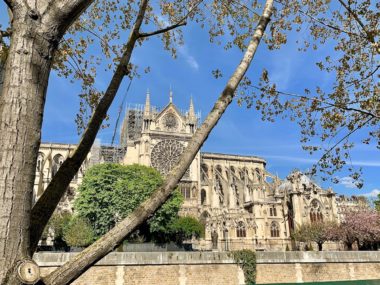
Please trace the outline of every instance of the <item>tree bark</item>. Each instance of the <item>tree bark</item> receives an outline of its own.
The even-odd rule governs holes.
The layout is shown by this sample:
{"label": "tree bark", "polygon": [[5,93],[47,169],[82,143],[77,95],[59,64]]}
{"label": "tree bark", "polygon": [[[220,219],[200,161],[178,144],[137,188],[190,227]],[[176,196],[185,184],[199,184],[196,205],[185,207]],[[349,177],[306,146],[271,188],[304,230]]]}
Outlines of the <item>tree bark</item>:
{"label": "tree bark", "polygon": [[[42,119],[47,86],[54,53],[63,34],[75,19],[93,0],[27,1],[10,0],[6,2],[12,11],[12,33],[8,55],[5,65],[3,83],[0,98],[0,221],[0,284],[20,284],[17,275],[18,266],[21,262],[31,258],[30,249],[30,217],[37,156],[40,143]],[[71,13],[69,17],[57,8],[57,3],[65,6],[64,12],[69,12],[70,7],[77,9]]]}
{"label": "tree bark", "polygon": [[17,262],[26,258],[30,258],[29,247],[30,216],[36,164],[41,132],[42,117],[49,74],[52,61],[52,53],[55,47],[38,32],[38,22],[33,15],[28,14],[27,9],[21,9],[14,12],[15,16],[12,27],[12,36],[10,44],[9,53],[6,63],[2,94],[0,98],[0,213],[0,284],[19,284],[12,272]]}
{"label": "tree bark", "polygon": [[93,244],[80,253],[71,260],[55,270],[43,279],[44,284],[49,285],[62,285],[67,284],[73,281],[77,278],[96,262],[116,247],[124,238],[149,217],[166,201],[193,160],[195,156],[213,128],[217,123],[232,100],[235,92],[239,84],[253,59],[255,53],[272,14],[273,0],[267,0],[265,6],[264,11],[259,21],[258,25],[245,53],[242,60],[229,80],[218,100],[200,128],[197,130],[180,159],[180,163],[169,173],[163,185],[155,191],[151,197],[142,204],[124,220],[118,224],[105,235]]}

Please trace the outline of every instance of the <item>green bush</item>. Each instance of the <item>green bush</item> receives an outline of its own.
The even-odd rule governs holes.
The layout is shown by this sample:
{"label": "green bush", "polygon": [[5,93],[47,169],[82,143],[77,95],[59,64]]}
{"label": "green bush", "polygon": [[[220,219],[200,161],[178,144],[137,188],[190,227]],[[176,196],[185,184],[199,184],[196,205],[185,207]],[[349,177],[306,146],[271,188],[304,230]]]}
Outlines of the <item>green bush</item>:
{"label": "green bush", "polygon": [[72,216],[69,212],[65,212],[59,213],[55,212],[50,219],[47,225],[44,230],[42,237],[44,239],[46,239],[49,235],[50,230],[53,234],[53,243],[55,248],[58,249],[65,249],[67,246],[66,242],[63,239],[63,233],[64,229],[69,223],[72,217]]}
{"label": "green bush", "polygon": [[187,216],[185,217],[181,217],[176,220],[173,224],[172,227],[172,231],[173,233],[176,237],[177,242],[182,243],[182,241],[186,239],[190,239],[193,237],[197,238],[202,237],[204,237],[204,225],[194,217]]}
{"label": "green bush", "polygon": [[70,221],[63,229],[63,239],[69,246],[74,247],[84,247],[90,245],[94,240],[94,232],[89,222],[82,218],[75,215]]}

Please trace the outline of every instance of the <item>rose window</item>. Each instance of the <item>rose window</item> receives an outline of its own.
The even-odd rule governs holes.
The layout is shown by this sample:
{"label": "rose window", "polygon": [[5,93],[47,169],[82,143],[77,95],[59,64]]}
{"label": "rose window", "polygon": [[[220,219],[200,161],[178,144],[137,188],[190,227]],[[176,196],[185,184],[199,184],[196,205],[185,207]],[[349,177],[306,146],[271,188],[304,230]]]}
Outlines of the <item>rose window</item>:
{"label": "rose window", "polygon": [[172,168],[178,163],[180,157],[184,150],[184,146],[178,141],[169,139],[170,140],[164,140],[156,144],[153,149],[151,154],[151,158],[152,166],[156,169],[163,175],[167,175]]}

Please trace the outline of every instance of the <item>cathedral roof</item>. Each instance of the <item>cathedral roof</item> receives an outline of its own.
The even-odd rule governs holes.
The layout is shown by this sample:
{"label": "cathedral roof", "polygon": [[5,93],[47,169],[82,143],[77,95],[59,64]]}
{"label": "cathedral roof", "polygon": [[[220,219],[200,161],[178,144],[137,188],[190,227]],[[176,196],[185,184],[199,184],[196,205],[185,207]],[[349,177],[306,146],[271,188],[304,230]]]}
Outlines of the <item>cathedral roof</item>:
{"label": "cathedral roof", "polygon": [[263,163],[265,166],[266,162],[263,158],[255,156],[239,155],[229,154],[217,153],[205,152],[201,152],[201,157],[204,159],[224,160],[233,160],[249,162]]}

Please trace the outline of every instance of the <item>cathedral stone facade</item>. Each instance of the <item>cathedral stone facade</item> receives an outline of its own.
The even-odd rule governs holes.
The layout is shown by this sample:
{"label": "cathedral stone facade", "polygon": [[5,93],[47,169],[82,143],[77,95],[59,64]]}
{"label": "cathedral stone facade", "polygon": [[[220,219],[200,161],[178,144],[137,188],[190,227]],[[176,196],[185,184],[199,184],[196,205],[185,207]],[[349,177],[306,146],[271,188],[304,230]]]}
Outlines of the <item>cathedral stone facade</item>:
{"label": "cathedral stone facade", "polygon": [[[299,171],[292,172],[284,181],[266,170],[266,161],[261,157],[199,152],[179,183],[179,187],[185,199],[180,214],[193,216],[199,219],[205,226],[205,238],[194,242],[193,247],[200,250],[235,250],[245,248],[257,250],[283,250],[292,248],[290,235],[297,226],[315,221],[339,221],[339,209],[343,204],[344,199],[337,199],[332,189],[323,189]],[[75,191],[81,180],[86,169],[92,165],[104,162],[119,162],[126,165],[136,163],[154,167],[165,176],[177,162],[197,128],[200,118],[195,112],[192,100],[187,111],[181,111],[174,105],[171,91],[169,102],[163,109],[159,110],[150,104],[150,96],[148,91],[144,107],[128,108],[121,130],[119,146],[100,146],[96,142],[61,202],[58,209],[71,211],[72,201],[75,197]],[[76,145],[54,144],[41,144],[37,165],[35,189],[35,200],[39,197],[63,161],[74,149]]]}

